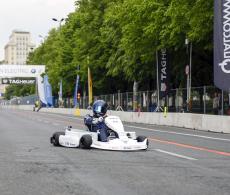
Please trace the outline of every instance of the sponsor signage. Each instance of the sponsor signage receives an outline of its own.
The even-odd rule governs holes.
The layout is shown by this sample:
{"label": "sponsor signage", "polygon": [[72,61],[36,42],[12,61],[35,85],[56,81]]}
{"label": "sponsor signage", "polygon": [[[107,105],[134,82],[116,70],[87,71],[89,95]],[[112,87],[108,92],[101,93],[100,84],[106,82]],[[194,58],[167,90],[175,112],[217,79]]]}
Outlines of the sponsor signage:
{"label": "sponsor signage", "polygon": [[43,65],[0,65],[0,77],[19,77],[37,77],[41,75],[41,74],[45,72],[45,66]]}
{"label": "sponsor signage", "polygon": [[3,78],[2,80],[2,84],[35,84],[35,79],[31,79],[23,78],[25,79],[13,78]]}
{"label": "sponsor signage", "polygon": [[215,0],[214,3],[214,82],[217,87],[223,90],[228,91],[229,91],[230,87],[230,0]]}
{"label": "sponsor signage", "polygon": [[169,58],[168,53],[166,49],[160,49],[162,50],[158,51],[158,71],[159,89],[159,97],[160,99],[164,97],[168,94],[169,90]]}
{"label": "sponsor signage", "polygon": [[[45,87],[44,82],[42,76],[45,72],[45,65],[16,65],[2,64],[4,65],[0,65],[0,78],[36,78],[37,80],[37,86],[39,98],[42,103],[46,105],[50,105],[50,97],[48,97],[49,102],[47,102],[47,96],[45,96],[45,91],[47,92],[46,95],[50,92],[50,90],[51,86],[47,85]],[[15,84],[26,84],[30,83],[30,81],[26,81],[25,79],[17,79],[19,80],[12,79],[12,81],[8,81]],[[31,82],[35,82],[36,81],[31,81]]]}

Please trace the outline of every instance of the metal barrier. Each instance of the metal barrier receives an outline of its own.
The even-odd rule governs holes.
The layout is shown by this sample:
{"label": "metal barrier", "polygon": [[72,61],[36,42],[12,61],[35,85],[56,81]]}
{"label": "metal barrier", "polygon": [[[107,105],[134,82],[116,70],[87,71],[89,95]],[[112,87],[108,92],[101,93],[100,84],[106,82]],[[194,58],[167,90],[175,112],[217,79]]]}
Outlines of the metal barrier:
{"label": "metal barrier", "polygon": [[[229,94],[225,92],[220,91],[216,88],[212,86],[206,86],[202,87],[196,87],[192,88],[191,93],[191,101],[187,102],[187,88],[172,89],[167,97],[163,98],[159,103],[160,108],[159,111],[163,111],[163,107],[167,106],[169,112],[185,112],[205,114],[214,114],[213,101],[215,94],[219,94],[218,97],[218,113],[214,113],[219,114],[230,115],[230,106]],[[129,111],[142,112],[155,112],[157,108],[157,91],[140,91],[135,94],[131,92],[120,93],[96,96],[94,96],[93,101],[100,99],[105,100],[108,104],[111,110]],[[9,101],[0,100],[1,104],[22,105],[34,104],[38,97],[34,95],[30,96],[24,97],[17,97],[12,99]],[[87,109],[89,105],[88,102],[88,97],[84,96],[78,100],[79,104],[79,108],[83,109]],[[67,108],[74,108],[73,98],[63,98],[62,107]],[[60,107],[60,104],[58,102],[58,97],[54,97],[54,107]],[[134,99],[134,94],[136,96]]]}

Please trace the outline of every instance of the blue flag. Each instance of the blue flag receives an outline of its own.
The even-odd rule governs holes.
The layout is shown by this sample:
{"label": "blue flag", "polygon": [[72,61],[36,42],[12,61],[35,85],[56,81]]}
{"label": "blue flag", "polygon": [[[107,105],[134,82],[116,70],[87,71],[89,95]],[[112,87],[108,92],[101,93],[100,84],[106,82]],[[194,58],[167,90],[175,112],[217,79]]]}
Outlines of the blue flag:
{"label": "blue flag", "polygon": [[45,98],[47,102],[47,106],[53,106],[53,99],[52,92],[52,88],[48,80],[48,75],[45,75],[44,78],[44,88]]}
{"label": "blue flag", "polygon": [[79,75],[77,75],[75,88],[74,95],[74,107],[76,108],[78,105],[77,95],[78,93],[79,79],[80,78]]}

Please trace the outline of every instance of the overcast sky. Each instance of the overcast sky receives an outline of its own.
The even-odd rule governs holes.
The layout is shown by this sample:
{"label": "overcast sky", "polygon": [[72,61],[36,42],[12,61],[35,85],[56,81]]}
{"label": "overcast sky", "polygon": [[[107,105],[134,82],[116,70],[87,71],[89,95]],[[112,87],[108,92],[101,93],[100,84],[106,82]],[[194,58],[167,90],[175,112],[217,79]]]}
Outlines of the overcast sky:
{"label": "overcast sky", "polygon": [[53,21],[52,18],[58,18],[56,19],[66,18],[69,14],[75,10],[75,6],[74,4],[75,0],[0,0],[0,60],[4,60],[4,46],[6,45],[13,30],[22,30],[31,32],[33,42],[37,45],[42,41],[39,35],[45,37],[51,28],[58,27],[58,22]]}

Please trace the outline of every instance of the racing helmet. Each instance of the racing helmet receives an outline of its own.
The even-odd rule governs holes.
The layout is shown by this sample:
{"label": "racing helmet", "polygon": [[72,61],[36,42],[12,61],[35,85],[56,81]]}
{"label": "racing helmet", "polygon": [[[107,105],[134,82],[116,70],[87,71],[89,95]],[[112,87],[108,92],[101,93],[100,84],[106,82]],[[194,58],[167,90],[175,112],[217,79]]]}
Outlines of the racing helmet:
{"label": "racing helmet", "polygon": [[98,100],[94,102],[93,107],[93,112],[96,117],[104,116],[105,115],[107,111],[108,105],[104,100]]}

